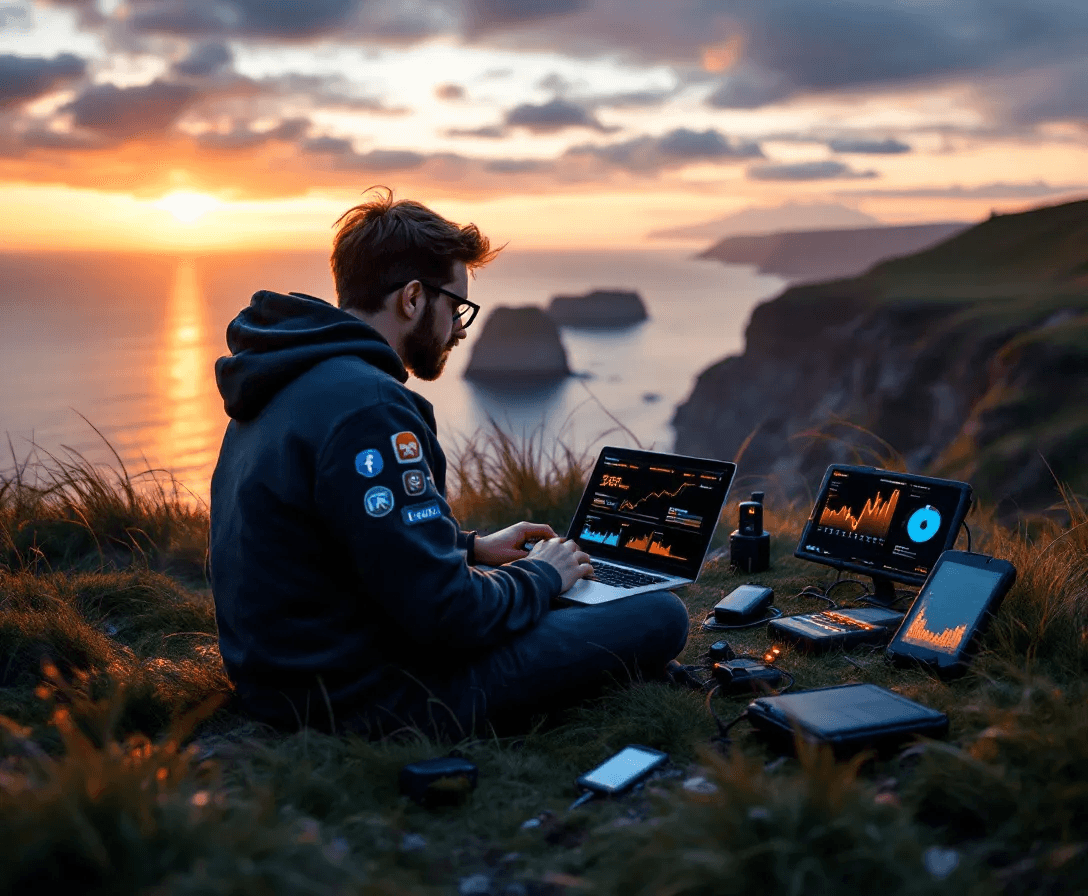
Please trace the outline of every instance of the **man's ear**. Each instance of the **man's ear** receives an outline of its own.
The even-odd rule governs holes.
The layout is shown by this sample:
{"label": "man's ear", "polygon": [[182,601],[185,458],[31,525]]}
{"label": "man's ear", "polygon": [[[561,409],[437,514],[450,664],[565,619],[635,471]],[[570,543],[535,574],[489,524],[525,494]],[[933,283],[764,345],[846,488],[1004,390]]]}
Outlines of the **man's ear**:
{"label": "man's ear", "polygon": [[425,305],[426,301],[422,285],[418,280],[412,280],[398,292],[396,300],[396,311],[398,316],[408,321],[414,321]]}

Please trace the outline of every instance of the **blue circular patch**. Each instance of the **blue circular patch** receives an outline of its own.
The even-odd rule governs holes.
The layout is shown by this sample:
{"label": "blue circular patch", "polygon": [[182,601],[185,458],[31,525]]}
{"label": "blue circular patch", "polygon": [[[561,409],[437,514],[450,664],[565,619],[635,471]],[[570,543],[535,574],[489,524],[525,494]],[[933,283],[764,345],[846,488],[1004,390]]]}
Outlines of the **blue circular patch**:
{"label": "blue circular patch", "polygon": [[368,478],[373,478],[381,473],[384,465],[382,457],[380,453],[377,449],[366,449],[359,452],[355,457],[355,469],[361,475]]}
{"label": "blue circular patch", "polygon": [[376,486],[369,489],[364,496],[364,507],[367,514],[374,517],[382,517],[386,515],[394,508],[394,496],[390,489],[383,486]]}

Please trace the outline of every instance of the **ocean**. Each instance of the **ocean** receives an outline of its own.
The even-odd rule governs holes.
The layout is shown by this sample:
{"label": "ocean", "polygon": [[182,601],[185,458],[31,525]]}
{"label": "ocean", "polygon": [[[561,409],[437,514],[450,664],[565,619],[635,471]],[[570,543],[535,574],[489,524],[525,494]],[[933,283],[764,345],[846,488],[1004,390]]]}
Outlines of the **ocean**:
{"label": "ocean", "polygon": [[[207,501],[210,478],[227,420],[213,379],[214,360],[225,352],[225,327],[256,290],[300,291],[335,301],[325,252],[183,255],[53,252],[0,254],[0,429],[10,443],[0,467],[5,473],[29,459],[72,458],[74,451],[93,463],[115,463],[114,450],[131,475],[153,468],[171,473],[193,499]],[[412,378],[408,384],[435,404],[440,436],[449,454],[492,421],[516,438],[559,439],[576,451],[594,451],[606,443],[667,450],[673,445],[672,413],[690,392],[697,374],[716,360],[743,350],[743,331],[753,306],[785,288],[781,278],[758,275],[750,268],[693,259],[691,250],[504,252],[471,283],[469,296],[484,308],[439,380],[429,384]],[[642,295],[650,319],[633,327],[610,331],[564,328],[561,333],[574,378],[511,392],[466,381],[462,375],[489,309],[500,305],[545,307],[554,294],[580,294],[596,288],[635,289]]]}

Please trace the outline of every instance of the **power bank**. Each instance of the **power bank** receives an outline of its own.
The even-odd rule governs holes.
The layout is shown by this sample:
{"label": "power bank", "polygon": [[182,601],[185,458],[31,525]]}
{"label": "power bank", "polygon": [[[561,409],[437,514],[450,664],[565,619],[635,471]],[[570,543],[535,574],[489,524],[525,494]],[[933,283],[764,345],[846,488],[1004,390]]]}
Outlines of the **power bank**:
{"label": "power bank", "polygon": [[736,588],[714,606],[713,610],[715,621],[720,624],[734,625],[752,621],[772,603],[774,594],[771,588],[754,584],[745,584]]}

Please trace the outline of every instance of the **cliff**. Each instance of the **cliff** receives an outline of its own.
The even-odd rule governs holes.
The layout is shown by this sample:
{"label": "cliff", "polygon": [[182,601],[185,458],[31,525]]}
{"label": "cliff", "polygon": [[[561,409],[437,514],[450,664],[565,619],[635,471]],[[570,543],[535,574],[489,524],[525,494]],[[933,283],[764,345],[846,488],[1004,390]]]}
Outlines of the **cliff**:
{"label": "cliff", "polygon": [[756,265],[761,273],[774,274],[793,280],[812,280],[836,278],[859,274],[880,261],[912,253],[933,245],[965,229],[968,225],[961,223],[937,223],[935,224],[801,231],[730,237],[718,242],[697,256],[727,263]]}
{"label": "cliff", "polygon": [[581,296],[554,296],[547,309],[548,316],[560,326],[585,327],[625,327],[647,319],[646,309],[638,292],[619,290],[595,290]]}
{"label": "cliff", "polygon": [[673,421],[677,452],[733,459],[743,449],[741,472],[766,479],[768,487],[805,502],[830,461],[874,463],[971,481],[978,496],[1006,514],[1047,508],[1058,499],[1054,476],[1082,493],[1088,489],[1088,200],[1013,215],[996,216],[928,250],[878,265],[860,277],[794,287],[752,311],[743,355],[723,359],[700,374],[688,400],[677,408]]}
{"label": "cliff", "polygon": [[499,305],[489,314],[475,343],[464,376],[468,379],[494,380],[501,379],[559,379],[570,375],[566,353],[556,324],[538,307],[514,308]]}

